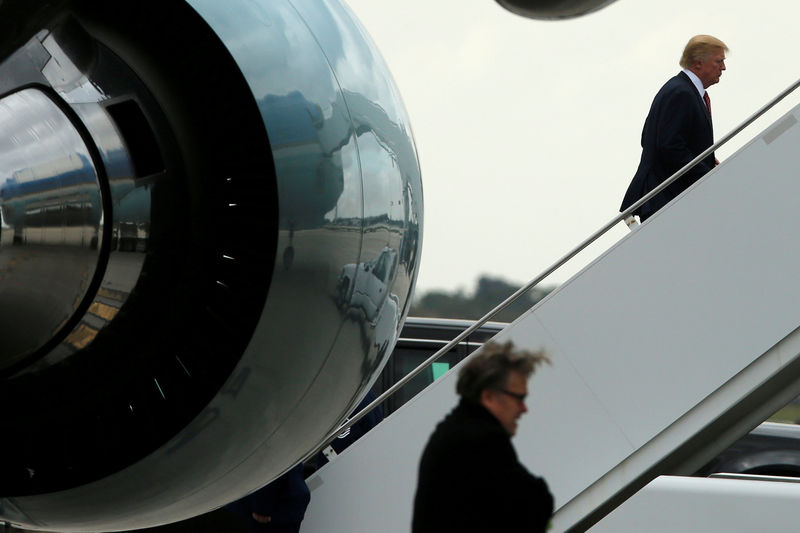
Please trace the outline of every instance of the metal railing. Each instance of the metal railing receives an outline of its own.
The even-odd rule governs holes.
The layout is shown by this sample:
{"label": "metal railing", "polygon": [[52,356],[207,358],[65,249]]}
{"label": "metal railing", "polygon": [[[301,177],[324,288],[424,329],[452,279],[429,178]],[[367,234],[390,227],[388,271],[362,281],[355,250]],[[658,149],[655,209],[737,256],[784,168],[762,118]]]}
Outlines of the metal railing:
{"label": "metal railing", "polygon": [[306,459],[313,456],[333,441],[339,434],[358,421],[449,351],[459,343],[524,294],[530,290],[606,233],[613,227],[630,216],[645,203],[681,177],[703,159],[725,144],[794,91],[800,86],[800,78],[735,128],[655,188],[614,218],[553,264],[539,275],[510,296],[453,339],[357,413],[350,417],[334,431],[328,434],[321,445],[308,455]]}

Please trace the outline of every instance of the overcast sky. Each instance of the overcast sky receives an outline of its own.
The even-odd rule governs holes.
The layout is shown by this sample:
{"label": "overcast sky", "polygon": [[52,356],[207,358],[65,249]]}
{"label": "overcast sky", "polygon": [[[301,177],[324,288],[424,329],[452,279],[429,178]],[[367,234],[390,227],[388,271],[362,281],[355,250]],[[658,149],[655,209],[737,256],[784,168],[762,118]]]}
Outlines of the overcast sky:
{"label": "overcast sky", "polygon": [[[585,18],[551,22],[529,20],[506,11],[492,0],[408,0],[400,4],[375,0],[346,0],[380,49],[398,85],[411,120],[421,164],[425,206],[425,226],[418,290],[472,288],[477,277],[484,273],[519,283],[527,282],[616,215],[623,194],[639,162],[641,127],[653,97],[665,80],[679,71],[678,61],[686,41],[695,34],[707,33],[722,39],[730,48],[721,82],[710,88],[717,140],[800,77],[797,58],[800,47],[796,29],[800,6],[798,0],[766,0],[757,6],[746,0],[620,0]],[[800,95],[793,95],[773,113],[716,153],[721,161],[800,101]],[[578,257],[576,263],[552,276],[545,284],[561,283],[628,231],[620,223],[602,243]]]}

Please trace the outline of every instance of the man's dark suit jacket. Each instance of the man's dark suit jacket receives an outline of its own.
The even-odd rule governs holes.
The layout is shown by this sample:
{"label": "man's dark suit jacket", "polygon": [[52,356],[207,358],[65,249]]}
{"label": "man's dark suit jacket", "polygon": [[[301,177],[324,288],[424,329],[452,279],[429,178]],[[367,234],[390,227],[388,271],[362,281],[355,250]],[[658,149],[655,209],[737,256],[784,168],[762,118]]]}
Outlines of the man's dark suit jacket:
{"label": "man's dark suit jacket", "polygon": [[[713,133],[710,113],[703,99],[690,79],[683,71],[665,83],[655,97],[644,125],[641,138],[642,152],[639,167],[628,188],[619,211],[625,210],[713,144]],[[670,186],[641,206],[636,213],[644,220],[673,199],[715,166],[715,157],[713,153],[705,158]]]}
{"label": "man's dark suit jacket", "polygon": [[511,532],[544,533],[553,511],[553,498],[544,480],[531,474],[518,460],[509,435],[498,420],[485,407],[462,400],[438,425],[429,440],[420,460],[418,481],[412,521],[412,533],[470,533]]}
{"label": "man's dark suit jacket", "polygon": [[[303,471],[303,463],[297,465],[275,480],[258,490],[243,498],[226,506],[226,508],[243,517],[248,522],[250,532],[298,533],[310,499],[310,491],[304,480]],[[265,524],[259,523],[252,517],[253,513],[271,517],[271,521]]]}

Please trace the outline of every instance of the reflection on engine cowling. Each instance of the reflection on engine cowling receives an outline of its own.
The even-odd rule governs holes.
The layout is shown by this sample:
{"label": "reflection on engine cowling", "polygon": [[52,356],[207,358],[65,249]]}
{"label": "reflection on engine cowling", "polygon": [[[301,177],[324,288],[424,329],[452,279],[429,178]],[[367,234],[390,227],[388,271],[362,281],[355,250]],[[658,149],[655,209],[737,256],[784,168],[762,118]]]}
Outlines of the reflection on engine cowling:
{"label": "reflection on engine cowling", "polygon": [[14,366],[50,341],[78,310],[86,295],[98,261],[98,244],[102,214],[101,196],[98,178],[87,149],[80,136],[67,118],[43,92],[35,89],[25,89],[0,99],[0,209],[0,370]]}
{"label": "reflection on engine cowling", "polygon": [[0,2],[0,396],[2,425],[14,434],[0,460],[0,520],[28,528],[79,531],[136,529],[178,520],[218,507],[262,486],[308,454],[352,411],[386,361],[407,311],[416,276],[422,235],[422,191],[417,158],[405,112],[385,65],[364,32],[340,0],[198,0],[157,3],[30,0],[24,7]]}

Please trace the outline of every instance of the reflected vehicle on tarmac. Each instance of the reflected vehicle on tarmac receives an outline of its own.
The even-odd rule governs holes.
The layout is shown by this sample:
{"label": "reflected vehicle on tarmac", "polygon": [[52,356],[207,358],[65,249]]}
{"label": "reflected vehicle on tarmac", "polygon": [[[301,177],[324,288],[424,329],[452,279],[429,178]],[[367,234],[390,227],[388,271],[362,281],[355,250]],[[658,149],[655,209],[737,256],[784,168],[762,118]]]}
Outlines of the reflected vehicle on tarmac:
{"label": "reflected vehicle on tarmac", "polygon": [[344,266],[338,280],[338,289],[337,294],[339,307],[346,306],[362,309],[368,321],[374,324],[377,320],[379,313],[386,300],[391,298],[388,291],[395,276],[395,272],[398,261],[398,255],[396,251],[385,246],[376,259],[356,264],[348,264]]}
{"label": "reflected vehicle on tarmac", "polygon": [[392,248],[384,247],[377,258],[365,262],[348,264],[343,267],[337,281],[336,304],[345,313],[355,312],[358,316],[354,318],[367,324],[374,330],[373,339],[378,354],[386,354],[397,338],[401,311],[400,299],[391,290],[395,283],[398,263],[398,252]]}

